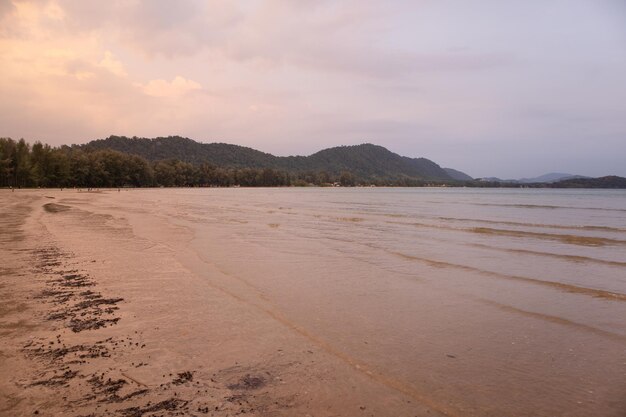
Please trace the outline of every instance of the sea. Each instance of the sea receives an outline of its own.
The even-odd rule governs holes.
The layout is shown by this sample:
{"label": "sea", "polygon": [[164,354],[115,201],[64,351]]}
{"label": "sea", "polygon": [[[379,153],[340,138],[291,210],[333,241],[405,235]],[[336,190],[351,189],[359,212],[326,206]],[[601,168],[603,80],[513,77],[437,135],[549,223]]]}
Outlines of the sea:
{"label": "sea", "polygon": [[[626,416],[626,190],[423,188],[297,188],[231,189],[171,189],[129,192],[125,199],[130,206],[191,232],[183,250],[196,256],[186,262],[202,276],[206,263],[218,268],[227,278],[218,284],[235,291],[245,286],[265,313],[270,312],[323,348],[381,381],[439,404],[448,404],[463,415],[492,416]],[[204,280],[216,279],[207,273]]]}

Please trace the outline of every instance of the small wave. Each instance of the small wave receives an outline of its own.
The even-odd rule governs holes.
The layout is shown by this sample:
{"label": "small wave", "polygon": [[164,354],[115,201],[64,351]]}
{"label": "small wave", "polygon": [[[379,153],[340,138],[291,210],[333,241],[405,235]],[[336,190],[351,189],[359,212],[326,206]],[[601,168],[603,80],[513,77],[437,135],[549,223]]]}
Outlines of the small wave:
{"label": "small wave", "polygon": [[522,309],[483,298],[475,298],[482,303],[493,306],[503,311],[522,315],[561,325],[575,328],[602,336],[622,341],[626,340],[626,336],[616,333],[601,329],[588,325],[570,320],[564,318],[543,313],[535,312]]}
{"label": "small wave", "polygon": [[626,241],[622,240],[599,237],[593,237],[576,235],[543,233],[537,232],[523,231],[504,229],[500,229],[481,227],[475,227],[477,228],[466,229],[466,230],[481,234],[495,235],[517,237],[525,237],[559,241],[565,243],[586,246],[624,245],[626,245]]}
{"label": "small wave", "polygon": [[340,218],[336,218],[336,220],[346,222],[362,222],[366,219],[363,218],[355,217],[338,217]]}
{"label": "small wave", "polygon": [[414,217],[416,216],[406,214],[394,213],[372,213],[378,215],[385,217],[394,218],[409,218]]}
{"label": "small wave", "polygon": [[465,229],[441,225],[436,225],[423,223],[413,222],[409,223],[405,222],[393,221],[386,221],[387,224],[391,224],[418,227],[436,229],[443,229],[457,231],[462,231]]}
{"label": "small wave", "polygon": [[585,225],[581,226],[575,225],[560,225],[536,223],[531,223],[508,221],[503,221],[479,219],[444,217],[438,217],[438,219],[446,221],[472,222],[490,224],[491,224],[526,227],[543,228],[574,230],[600,231],[617,233],[626,232],[626,229],[622,228],[605,226]]}
{"label": "small wave", "polygon": [[558,241],[569,244],[588,246],[623,245],[626,245],[626,241],[622,240],[600,237],[582,236],[578,235],[546,233],[505,229],[500,229],[484,227],[465,228],[440,225],[434,225],[414,222],[412,223],[387,221],[388,224],[408,225],[416,227],[466,232],[490,235],[495,235],[515,237],[524,237]]}
{"label": "small wave", "polygon": [[519,254],[523,254],[547,257],[570,261],[572,262],[589,263],[594,263],[607,265],[621,267],[626,267],[626,262],[606,260],[582,256],[576,255],[557,254],[557,253],[533,251],[532,250],[522,249],[505,248],[499,247],[476,243],[470,243],[466,245],[487,249]]}
{"label": "small wave", "polygon": [[387,252],[405,259],[424,263],[430,266],[438,268],[452,268],[475,273],[495,278],[519,281],[539,285],[555,288],[566,292],[583,294],[601,298],[624,301],[626,301],[626,294],[619,293],[568,284],[552,281],[520,276],[504,274],[464,265],[424,258],[393,251]]}
{"label": "small wave", "polygon": [[626,212],[626,209],[613,208],[593,207],[562,206],[554,205],[527,204],[515,204],[493,203],[466,203],[469,204],[483,206],[506,207],[518,208],[537,209],[558,209],[581,210],[590,210],[607,211]]}

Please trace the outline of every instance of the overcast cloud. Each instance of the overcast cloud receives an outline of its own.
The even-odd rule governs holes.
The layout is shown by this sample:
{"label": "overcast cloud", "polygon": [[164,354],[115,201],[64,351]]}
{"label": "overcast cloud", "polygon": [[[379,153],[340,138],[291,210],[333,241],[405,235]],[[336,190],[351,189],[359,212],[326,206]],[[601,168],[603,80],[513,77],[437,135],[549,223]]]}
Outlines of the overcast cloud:
{"label": "overcast cloud", "polygon": [[621,0],[439,1],[431,0],[399,1],[227,0],[185,1],[150,0],[114,1],[57,0],[0,1],[0,135],[57,144],[80,143],[114,134],[145,137],[181,135],[205,142],[221,141],[248,146],[279,155],[309,154],[325,147],[373,142],[405,156],[425,157],[475,176],[526,177],[556,171],[596,176],[611,174],[626,176],[626,2]]}

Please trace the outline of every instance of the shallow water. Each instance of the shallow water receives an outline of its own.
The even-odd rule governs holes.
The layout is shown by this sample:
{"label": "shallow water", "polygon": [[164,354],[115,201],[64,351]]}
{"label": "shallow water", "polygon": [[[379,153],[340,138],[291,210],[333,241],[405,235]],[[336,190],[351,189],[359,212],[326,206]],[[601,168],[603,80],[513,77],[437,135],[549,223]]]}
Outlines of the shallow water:
{"label": "shallow water", "polygon": [[[185,189],[139,190],[109,194],[91,205],[85,200],[60,199],[64,203],[127,218],[136,234],[172,248],[186,266],[208,282],[277,321],[375,381],[449,416],[626,416],[626,192],[597,190],[455,189],[304,189]],[[185,230],[184,236],[173,240],[171,230]],[[218,268],[220,277],[210,272]]]}

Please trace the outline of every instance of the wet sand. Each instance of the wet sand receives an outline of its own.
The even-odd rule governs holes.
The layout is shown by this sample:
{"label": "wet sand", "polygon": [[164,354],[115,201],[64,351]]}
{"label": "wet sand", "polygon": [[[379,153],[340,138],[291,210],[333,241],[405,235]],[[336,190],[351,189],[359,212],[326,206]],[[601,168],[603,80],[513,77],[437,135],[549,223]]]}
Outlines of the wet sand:
{"label": "wet sand", "polygon": [[[455,251],[454,259],[435,259],[416,239],[413,247],[392,247],[371,233],[385,224],[395,227],[400,215],[379,223],[365,213],[287,207],[275,196],[260,204],[246,194],[201,194],[202,190],[158,190],[86,193],[73,190],[0,191],[0,297],[0,415],[143,416],[169,415],[358,416],[623,416],[626,410],[626,311],[621,281],[583,283],[576,274],[553,281],[523,275],[512,262],[486,272],[487,261]],[[498,247],[498,251],[562,262],[566,272],[574,262],[580,270],[613,271],[624,267],[619,258],[624,234],[612,231],[610,236],[566,237],[566,232],[497,231],[455,226],[449,219],[443,227],[411,223],[411,228],[429,231],[428,244],[458,230],[467,234],[467,254],[486,245],[484,237],[538,240],[539,244],[593,246],[581,255],[557,254],[563,246],[551,246],[552,252],[541,251],[539,247]],[[361,237],[337,233],[337,225],[345,225]],[[537,263],[526,265],[526,272],[540,267]],[[402,239],[397,235],[388,236],[390,243]]]}

